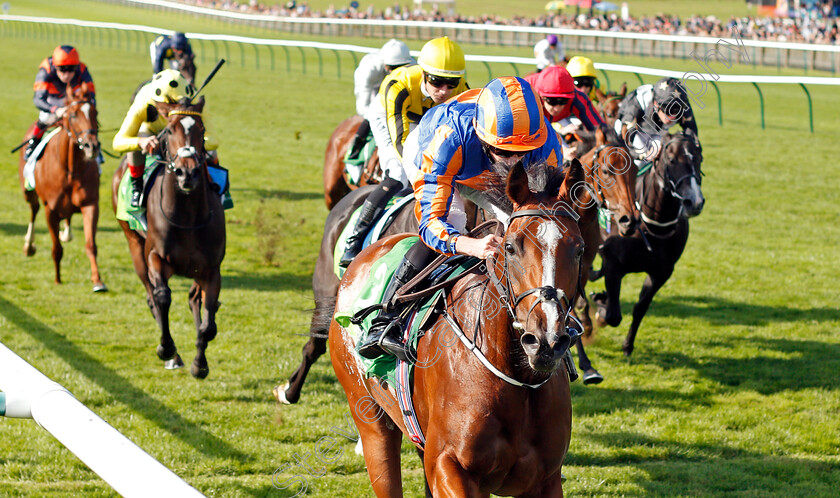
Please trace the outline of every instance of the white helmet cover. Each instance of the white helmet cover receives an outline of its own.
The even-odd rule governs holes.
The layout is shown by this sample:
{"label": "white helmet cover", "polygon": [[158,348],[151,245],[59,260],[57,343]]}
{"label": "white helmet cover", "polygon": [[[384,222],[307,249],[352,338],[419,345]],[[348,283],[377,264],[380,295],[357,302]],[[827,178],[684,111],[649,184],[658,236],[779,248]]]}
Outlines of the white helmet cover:
{"label": "white helmet cover", "polygon": [[380,50],[380,54],[385,64],[389,66],[399,66],[413,62],[408,46],[401,41],[395,39],[391,39],[384,44]]}

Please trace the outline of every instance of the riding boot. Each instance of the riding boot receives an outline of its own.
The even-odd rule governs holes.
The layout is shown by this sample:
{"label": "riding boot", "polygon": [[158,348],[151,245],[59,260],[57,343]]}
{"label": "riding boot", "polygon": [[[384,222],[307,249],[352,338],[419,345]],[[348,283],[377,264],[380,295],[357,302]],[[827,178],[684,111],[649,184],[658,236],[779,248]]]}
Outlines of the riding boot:
{"label": "riding boot", "polygon": [[339,266],[346,268],[361,251],[364,240],[373,222],[377,220],[384,210],[388,202],[402,185],[399,181],[387,178],[366,198],[358,218],[351,234],[346,241],[345,251],[339,262]]}
{"label": "riding boot", "polygon": [[346,241],[345,250],[343,255],[338,266],[345,268],[351,263],[362,249],[363,243],[372,223],[381,215],[384,210],[379,205],[375,205],[367,198],[363,205],[359,216],[354,227],[353,231]]}
{"label": "riding boot", "polygon": [[141,200],[143,189],[143,177],[141,176],[139,177],[131,177],[131,185],[132,187],[130,205],[134,208],[139,208],[141,205]]}
{"label": "riding boot", "polygon": [[391,302],[397,290],[404,285],[420,272],[408,259],[404,258],[385,291],[382,300],[384,307],[373,320],[364,342],[359,345],[358,351],[361,356],[370,359],[374,359],[384,354],[391,354],[405,361],[409,361],[407,347],[402,341],[403,325],[400,315],[405,308],[405,304],[400,304]]}
{"label": "riding boot", "polygon": [[358,128],[350,149],[346,156],[347,160],[353,160],[358,159],[359,155],[367,142],[368,136],[370,132],[370,123],[364,119]]}

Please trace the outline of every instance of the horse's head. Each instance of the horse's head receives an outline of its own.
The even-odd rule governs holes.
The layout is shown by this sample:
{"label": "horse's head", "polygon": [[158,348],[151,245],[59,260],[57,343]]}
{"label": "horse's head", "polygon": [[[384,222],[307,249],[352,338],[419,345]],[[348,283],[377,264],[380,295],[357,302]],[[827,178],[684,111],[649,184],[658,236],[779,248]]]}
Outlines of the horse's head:
{"label": "horse's head", "polygon": [[519,341],[533,370],[541,372],[554,372],[573,341],[567,327],[578,287],[579,267],[584,245],[571,204],[571,190],[586,183],[580,163],[574,159],[565,176],[555,168],[541,164],[530,165],[527,173],[520,163],[512,167],[507,177],[506,194],[514,206],[504,238],[500,260],[504,267],[507,280],[507,297],[514,314],[514,328],[520,333]]}
{"label": "horse's head", "polygon": [[99,155],[100,145],[98,138],[98,130],[97,111],[89,89],[86,83],[83,83],[80,89],[75,92],[68,92],[65,102],[66,109],[62,118],[62,125],[70,137],[71,141],[82,151],[87,160],[93,160]]}
{"label": "horse's head", "polygon": [[611,128],[613,128],[618,117],[619,107],[627,92],[627,88],[626,83],[623,83],[621,89],[618,93],[612,92],[607,93],[604,99],[600,101],[600,110],[602,117],[607,125]]}
{"label": "horse's head", "polygon": [[157,111],[168,120],[166,129],[162,132],[161,151],[167,166],[166,173],[175,175],[177,188],[184,193],[189,193],[198,188],[206,177],[205,166],[206,152],[204,146],[204,135],[205,131],[201,115],[204,105],[204,100],[202,96],[195,104],[184,102],[174,104],[164,103],[156,103]]}
{"label": "horse's head", "polygon": [[174,54],[177,62],[177,68],[181,74],[191,85],[194,84],[196,69],[194,61],[195,53],[188,53],[184,51]]}
{"label": "horse's head", "polygon": [[637,167],[624,143],[609,129],[605,132],[599,128],[596,132],[596,144],[591,161],[585,161],[589,164],[587,173],[597,202],[599,206],[607,209],[615,218],[620,235],[625,236],[632,235],[638,224],[640,216],[635,200],[635,191]]}
{"label": "horse's head", "polygon": [[683,212],[689,217],[699,215],[703,208],[705,200],[701,190],[702,176],[701,166],[702,158],[702,150],[698,138],[691,129],[674,135],[669,134],[664,137],[662,144],[663,149],[657,160],[656,169],[659,173],[658,179],[660,186],[681,202]]}

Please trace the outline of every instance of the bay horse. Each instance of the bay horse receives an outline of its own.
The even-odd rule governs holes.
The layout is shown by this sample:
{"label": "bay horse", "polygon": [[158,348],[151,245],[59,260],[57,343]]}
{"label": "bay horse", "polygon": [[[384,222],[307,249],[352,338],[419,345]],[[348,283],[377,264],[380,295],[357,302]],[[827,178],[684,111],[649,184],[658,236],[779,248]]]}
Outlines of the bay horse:
{"label": "bay horse", "polygon": [[[91,267],[91,278],[94,292],[105,292],[107,288],[101,279],[97,259],[97,247],[95,239],[99,215],[99,196],[100,174],[97,160],[100,148],[96,107],[86,83],[76,93],[68,92],[65,103],[66,110],[59,122],[61,128],[58,134],[45,145],[43,154],[36,164],[34,172],[35,191],[27,191],[25,183],[23,150],[20,155],[19,168],[19,177],[25,200],[29,203],[31,214],[24,245],[24,252],[28,257],[36,253],[34,242],[34,222],[40,206],[39,201],[43,202],[47,224],[52,241],[52,256],[55,268],[55,284],[61,284],[60,262],[63,255],[62,241],[70,240],[70,220],[73,214],[82,212],[85,241],[85,248]],[[66,220],[66,231],[60,234],[60,220]]]}
{"label": "bay horse", "polygon": [[[627,148],[612,130],[597,128],[594,135],[594,147],[582,146],[590,149],[579,158],[585,171],[587,189],[580,189],[575,192],[575,203],[576,211],[580,217],[578,223],[585,242],[585,250],[582,261],[581,276],[581,291],[576,304],[576,314],[583,326],[583,338],[591,338],[593,329],[589,313],[590,305],[585,292],[585,285],[589,278],[590,269],[603,239],[598,219],[599,210],[605,210],[606,215],[613,219],[621,236],[629,236],[636,230],[640,217],[635,201],[636,180],[637,168]],[[592,365],[586,354],[581,341],[577,341],[577,347],[579,366],[583,373],[582,379],[584,384],[600,383],[603,378]]]}
{"label": "bay horse", "polygon": [[632,321],[622,347],[625,357],[632,354],[638,328],[656,293],[670,277],[686,245],[689,232],[688,218],[701,214],[705,201],[701,189],[701,175],[702,149],[696,135],[690,130],[676,134],[666,134],[662,140],[662,149],[649,171],[637,183],[636,199],[639,204],[641,222],[638,230],[629,237],[608,236],[601,247],[602,267],[592,278],[605,278],[605,292],[592,295],[597,306],[596,322],[600,325],[618,326],[622,319],[620,304],[621,279],[628,273],[645,272],[647,276],[633,310]]}
{"label": "bay horse", "polygon": [[[166,166],[152,181],[146,202],[147,232],[142,233],[132,230],[126,221],[118,220],[125,234],[136,272],[147,292],[147,303],[161,330],[161,338],[157,350],[158,357],[165,362],[166,369],[184,366],[170,333],[168,313],[171,303],[171,292],[167,282],[174,274],[194,280],[189,292],[189,302],[197,331],[196,354],[190,370],[193,377],[204,379],[209,373],[205,352],[208,344],[217,334],[215,317],[219,306],[218,299],[221,287],[220,266],[225,254],[226,233],[224,213],[219,196],[210,186],[207,169],[207,154],[204,148],[204,127],[201,115],[205,99],[201,97],[196,103],[156,104],[157,111],[169,121],[160,135],[160,153]],[[118,187],[128,163],[124,159],[112,180],[112,202],[116,213]]]}
{"label": "bay horse", "polygon": [[[334,271],[334,250],[339,237],[353,214],[375,187],[368,186],[359,188],[339,200],[334,209],[330,210],[326,220],[319,253],[313,274],[312,285],[316,307],[311,321],[309,338],[302,349],[302,361],[286,383],[273,389],[274,396],[282,403],[293,404],[299,400],[302,388],[311,367],[326,351],[327,338],[335,300],[340,282]],[[403,233],[418,233],[418,224],[413,208],[415,203],[411,202],[403,208],[383,234],[388,235]]]}
{"label": "bay horse", "polygon": [[345,196],[351,191],[361,186],[377,184],[382,178],[382,172],[379,166],[378,155],[375,151],[367,161],[362,172],[359,184],[355,185],[346,178],[344,158],[354,139],[356,132],[363,120],[362,116],[355,115],[344,120],[335,130],[330,137],[325,153],[323,176],[325,202],[328,210],[332,210],[339,200]]}
{"label": "bay horse", "polygon": [[[572,204],[569,192],[574,184],[584,181],[582,169],[576,160],[565,175],[555,168],[531,164],[527,173],[521,164],[512,167],[503,185],[514,208],[501,250],[486,265],[487,274],[471,274],[454,284],[428,336],[418,344],[412,399],[426,444],[418,444],[427,482],[427,496],[563,496],[561,469],[570,444],[572,412],[569,379],[562,359],[572,342],[568,326],[577,288],[584,243],[573,213],[556,206]],[[361,437],[366,465],[375,494],[380,497],[402,496],[400,457],[401,439],[406,430],[401,410],[392,393],[376,378],[366,379],[350,333],[334,320],[330,326],[329,343],[332,364],[347,396],[353,419]],[[348,268],[339,290],[336,311],[349,311],[374,262],[383,255],[404,235],[387,238],[365,249]]]}

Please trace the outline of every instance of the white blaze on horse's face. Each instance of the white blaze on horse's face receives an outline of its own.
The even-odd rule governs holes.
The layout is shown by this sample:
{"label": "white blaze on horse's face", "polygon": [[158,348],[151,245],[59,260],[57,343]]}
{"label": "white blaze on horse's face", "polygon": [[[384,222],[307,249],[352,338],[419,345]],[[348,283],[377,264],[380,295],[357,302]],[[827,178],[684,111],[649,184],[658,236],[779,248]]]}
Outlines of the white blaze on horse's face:
{"label": "white blaze on horse's face", "polygon": [[[558,226],[553,221],[544,221],[540,223],[537,233],[537,237],[542,245],[543,258],[542,262],[543,266],[542,287],[556,288],[556,253],[559,242],[562,238],[562,234]],[[558,306],[554,303],[544,301],[541,305],[546,317],[546,331],[549,337],[559,335],[559,330],[560,318]]]}
{"label": "white blaze on horse's face", "polygon": [[178,149],[177,152],[178,157],[184,158],[188,158],[192,157],[196,155],[196,151],[195,147],[191,146],[185,146]]}
{"label": "white blaze on horse's face", "polygon": [[91,105],[90,103],[86,103],[81,106],[81,110],[82,112],[85,116],[88,121],[92,120],[91,119],[90,114],[91,109]]}
{"label": "white blaze on horse's face", "polygon": [[184,131],[186,136],[189,136],[190,130],[196,123],[195,119],[190,116],[186,116],[179,121],[184,129]]}

